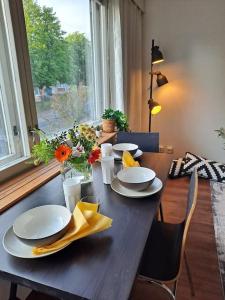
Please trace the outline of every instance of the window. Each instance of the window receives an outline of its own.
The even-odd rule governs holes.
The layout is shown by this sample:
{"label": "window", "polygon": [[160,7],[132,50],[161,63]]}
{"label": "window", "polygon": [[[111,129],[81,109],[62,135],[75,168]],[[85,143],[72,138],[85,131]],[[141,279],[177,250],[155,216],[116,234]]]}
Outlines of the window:
{"label": "window", "polygon": [[103,88],[104,61],[104,44],[105,40],[102,23],[105,21],[104,16],[105,12],[104,7],[101,2],[85,0],[66,0],[62,1],[54,0],[23,0],[24,13],[25,17],[27,37],[32,74],[34,95],[38,121],[38,127],[50,135],[72,126],[75,119],[79,122],[95,121],[99,119],[106,103],[107,91]]}
{"label": "window", "polygon": [[23,158],[28,156],[29,154],[28,140],[24,113],[18,71],[16,61],[15,48],[10,19],[9,8],[6,1],[1,1],[0,4],[0,78],[0,170],[4,169],[13,162],[18,162]]}
{"label": "window", "polygon": [[[60,131],[73,126],[74,120],[81,122],[98,122],[104,110],[109,104],[109,99],[107,59],[106,24],[107,17],[106,0],[66,0],[62,1],[54,0],[22,0],[18,1],[0,0],[0,46],[0,70],[0,171],[31,157],[29,144],[32,145],[32,139],[28,132],[36,125],[49,135],[56,134]],[[12,174],[12,167],[9,173]]]}

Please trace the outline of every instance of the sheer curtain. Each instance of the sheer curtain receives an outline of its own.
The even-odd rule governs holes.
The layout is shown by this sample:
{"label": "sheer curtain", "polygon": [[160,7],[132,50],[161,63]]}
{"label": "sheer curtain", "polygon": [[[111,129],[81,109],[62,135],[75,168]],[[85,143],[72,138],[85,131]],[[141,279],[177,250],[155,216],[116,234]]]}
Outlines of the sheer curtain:
{"label": "sheer curtain", "polygon": [[123,77],[122,54],[122,44],[121,23],[120,0],[108,0],[108,33],[109,55],[109,78],[110,100],[110,107],[124,111],[124,94]]}
{"label": "sheer curtain", "polygon": [[109,53],[110,97],[111,106],[126,112],[129,118],[130,128],[134,131],[141,131],[142,81],[142,22],[144,2],[143,0],[108,0],[108,23]]}
{"label": "sheer curtain", "polygon": [[123,69],[124,91],[124,100],[125,110],[128,115],[130,128],[133,131],[141,131],[142,97],[142,33],[143,11],[144,7],[142,0],[120,0],[121,18],[122,38],[123,60]]}

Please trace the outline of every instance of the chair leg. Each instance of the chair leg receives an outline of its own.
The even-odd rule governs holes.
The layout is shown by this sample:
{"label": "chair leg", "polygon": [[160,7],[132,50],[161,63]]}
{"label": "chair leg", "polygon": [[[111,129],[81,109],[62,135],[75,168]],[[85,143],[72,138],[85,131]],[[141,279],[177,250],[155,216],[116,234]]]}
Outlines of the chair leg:
{"label": "chair leg", "polygon": [[160,212],[160,216],[161,222],[164,222],[164,218],[163,213],[162,205],[160,202],[160,207],[159,208]]}
{"label": "chair leg", "polygon": [[184,260],[187,272],[188,279],[190,287],[191,293],[191,294],[194,298],[195,294],[194,287],[193,283],[190,269],[187,258],[186,253],[185,251],[184,254]]}
{"label": "chair leg", "polygon": [[9,300],[19,300],[16,295],[17,295],[17,284],[16,284],[12,282],[11,281],[10,291]]}
{"label": "chair leg", "polygon": [[[170,295],[173,300],[177,299],[176,298],[176,285],[177,281],[175,282],[173,291],[163,283],[153,280],[147,277],[145,277],[141,275],[139,275],[138,278],[138,280],[145,282],[148,284],[152,284],[156,285],[160,287],[164,290]],[[175,295],[174,293],[175,290]]]}
{"label": "chair leg", "polygon": [[174,299],[176,299],[177,285],[177,279],[174,283],[173,291],[174,297]]}

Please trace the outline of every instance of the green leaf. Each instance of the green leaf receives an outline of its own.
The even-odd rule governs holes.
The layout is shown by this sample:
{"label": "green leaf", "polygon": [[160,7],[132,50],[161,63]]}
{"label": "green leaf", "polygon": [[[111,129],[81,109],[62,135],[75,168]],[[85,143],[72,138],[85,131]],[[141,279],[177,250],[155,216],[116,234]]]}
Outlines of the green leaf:
{"label": "green leaf", "polygon": [[36,162],[35,161],[39,163],[44,162],[46,165],[53,157],[54,159],[54,153],[55,149],[53,148],[51,144],[50,144],[45,140],[41,140],[39,144],[34,145],[32,149],[32,158],[34,162]]}

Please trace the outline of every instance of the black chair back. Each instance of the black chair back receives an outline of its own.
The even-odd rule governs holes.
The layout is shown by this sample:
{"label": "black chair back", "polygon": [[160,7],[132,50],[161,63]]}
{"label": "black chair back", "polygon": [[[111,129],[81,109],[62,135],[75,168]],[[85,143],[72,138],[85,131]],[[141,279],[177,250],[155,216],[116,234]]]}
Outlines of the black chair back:
{"label": "black chair back", "polygon": [[144,152],[159,152],[159,133],[157,132],[145,133],[147,132],[118,132],[117,135],[117,143],[134,143],[138,145],[140,150],[141,150]]}

